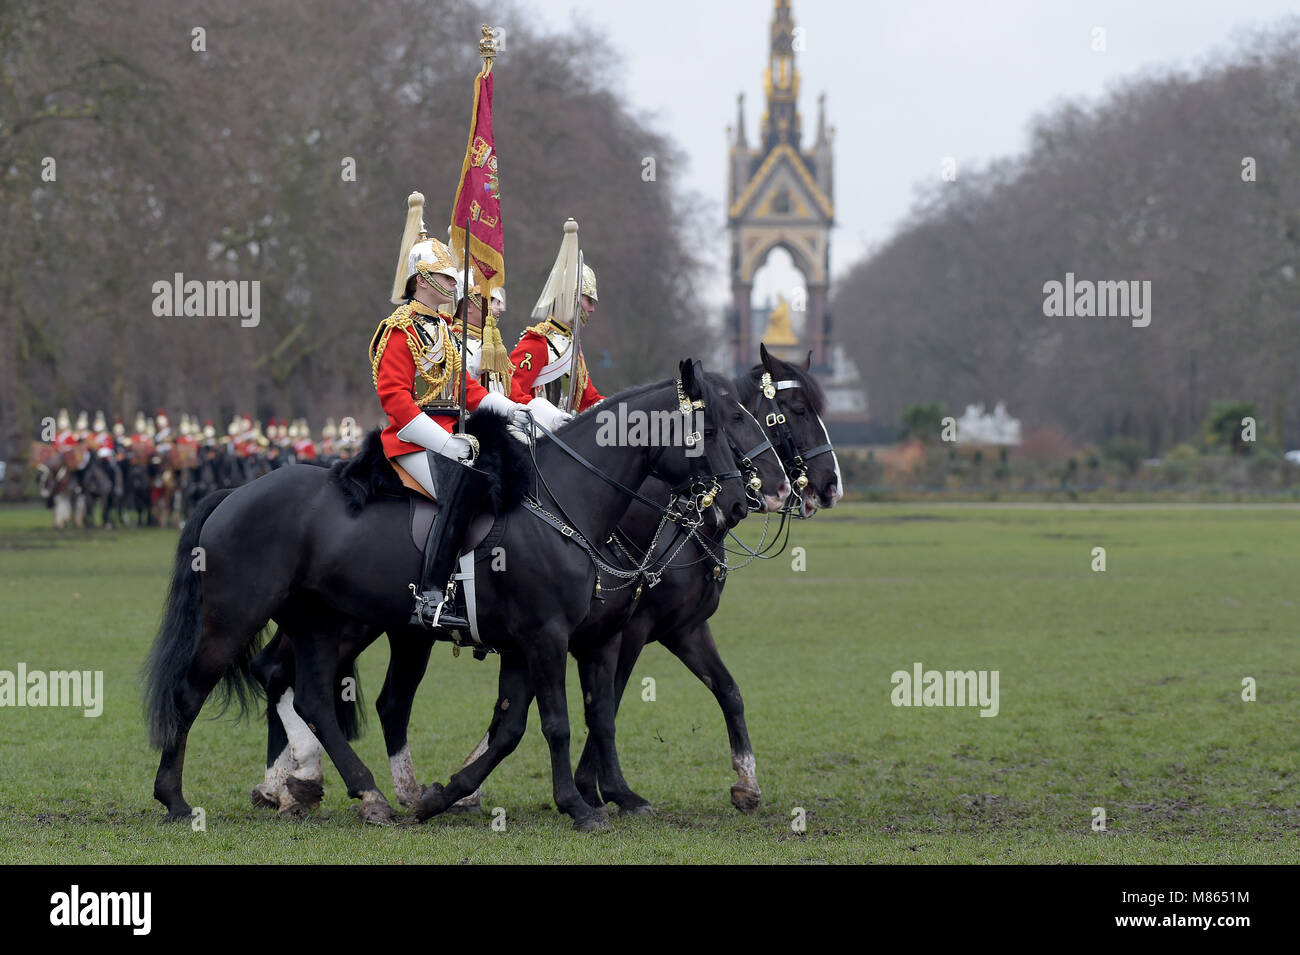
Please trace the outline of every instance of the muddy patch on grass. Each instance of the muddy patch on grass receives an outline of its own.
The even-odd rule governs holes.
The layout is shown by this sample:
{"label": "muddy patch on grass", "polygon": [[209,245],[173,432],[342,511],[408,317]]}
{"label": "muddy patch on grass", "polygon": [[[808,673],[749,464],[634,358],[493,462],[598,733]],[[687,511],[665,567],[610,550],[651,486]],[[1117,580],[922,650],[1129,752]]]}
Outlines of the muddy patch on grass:
{"label": "muddy patch on grass", "polygon": [[0,535],[0,551],[49,550],[67,546],[80,542],[82,538],[70,536],[55,536],[55,532],[31,532],[19,531]]}

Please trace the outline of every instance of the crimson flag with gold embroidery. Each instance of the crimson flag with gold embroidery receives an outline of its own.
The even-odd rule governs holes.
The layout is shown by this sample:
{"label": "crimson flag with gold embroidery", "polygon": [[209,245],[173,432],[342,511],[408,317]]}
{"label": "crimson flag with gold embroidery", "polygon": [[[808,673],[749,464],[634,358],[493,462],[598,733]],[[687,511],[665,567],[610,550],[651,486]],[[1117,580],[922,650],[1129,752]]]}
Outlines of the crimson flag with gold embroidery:
{"label": "crimson flag with gold embroidery", "polygon": [[452,248],[459,262],[464,257],[466,222],[469,227],[469,250],[477,285],[485,295],[493,289],[504,285],[504,235],[500,204],[497,157],[493,133],[492,112],[494,77],[488,68],[476,76],[473,114],[468,143],[453,209],[450,235]]}

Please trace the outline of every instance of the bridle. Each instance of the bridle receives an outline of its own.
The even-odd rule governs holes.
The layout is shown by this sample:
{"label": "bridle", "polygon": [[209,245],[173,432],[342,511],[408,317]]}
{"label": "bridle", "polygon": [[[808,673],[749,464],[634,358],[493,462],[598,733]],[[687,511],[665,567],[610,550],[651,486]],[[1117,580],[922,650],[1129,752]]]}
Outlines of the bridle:
{"label": "bridle", "polygon": [[[739,467],[728,471],[713,473],[707,471],[708,465],[704,455],[687,455],[692,462],[690,473],[685,481],[671,487],[669,508],[679,502],[685,505],[686,510],[702,520],[703,513],[712,507],[724,481],[730,480],[743,481],[745,477]],[[678,410],[685,422],[691,422],[693,412],[706,410],[703,399],[691,399],[686,396],[680,375],[675,382],[678,399]],[[683,443],[688,448],[695,448],[703,442],[703,435],[699,430],[683,434]],[[659,460],[667,446],[660,448],[650,469],[650,475],[664,482],[669,483],[657,470]],[[735,464],[739,461],[731,435],[724,429]],[[637,495],[644,503],[644,497]]]}
{"label": "bridle", "polygon": [[809,463],[813,458],[834,451],[828,437],[826,442],[806,450],[801,450],[786,417],[776,401],[778,391],[802,388],[802,384],[794,379],[773,380],[770,372],[765,370],[760,378],[760,412],[765,414],[763,422],[776,439],[778,455],[785,465],[787,474],[791,482],[791,494],[781,511],[801,517],[804,501],[804,494],[808,484]]}
{"label": "bridle", "polygon": [[[791,482],[791,492],[779,511],[781,519],[771,543],[767,541],[769,514],[765,515],[763,537],[755,550],[738,537],[731,528],[726,534],[741,550],[733,550],[723,542],[721,562],[725,567],[726,554],[743,554],[749,558],[734,569],[739,569],[758,559],[772,559],[780,555],[787,545],[790,531],[789,517],[802,519],[805,493],[808,483],[809,462],[815,457],[834,451],[827,434],[826,442],[806,450],[801,449],[786,416],[776,401],[778,391],[802,388],[802,383],[795,379],[773,380],[770,371],[764,370],[759,382],[758,409],[764,416],[765,433],[775,436],[775,446],[769,441],[755,450],[759,453],[767,447],[773,447]],[[711,549],[701,540],[706,551],[717,560]],[[733,443],[733,455],[738,452]],[[752,506],[750,510],[762,510]]]}

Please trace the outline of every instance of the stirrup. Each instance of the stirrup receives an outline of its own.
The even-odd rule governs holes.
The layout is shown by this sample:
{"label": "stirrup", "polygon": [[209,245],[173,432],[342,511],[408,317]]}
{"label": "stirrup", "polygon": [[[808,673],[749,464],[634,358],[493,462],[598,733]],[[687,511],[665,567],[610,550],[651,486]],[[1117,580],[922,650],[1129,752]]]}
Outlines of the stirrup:
{"label": "stirrup", "polygon": [[414,596],[415,606],[413,621],[426,628],[436,630],[443,626],[442,621],[444,611],[451,622],[448,629],[468,629],[468,622],[463,620],[454,613],[454,608],[449,606],[449,602],[455,593],[449,587],[441,600],[436,603],[422,594],[418,589],[415,583],[407,585]]}

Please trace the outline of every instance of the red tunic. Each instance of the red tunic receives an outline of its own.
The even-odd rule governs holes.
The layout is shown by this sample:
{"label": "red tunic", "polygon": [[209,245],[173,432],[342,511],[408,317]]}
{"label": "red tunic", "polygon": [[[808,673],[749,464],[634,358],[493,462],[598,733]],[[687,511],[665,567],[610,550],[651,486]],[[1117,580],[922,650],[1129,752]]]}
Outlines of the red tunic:
{"label": "red tunic", "polygon": [[[518,344],[511,354],[510,359],[515,368],[511,381],[511,399],[525,405],[533,399],[538,388],[543,388],[534,384],[538,374],[551,362],[551,353],[548,340],[534,326],[525,331]],[[596,389],[589,373],[585,373],[586,381],[577,410],[581,413],[604,398]]]}
{"label": "red tunic", "polygon": [[[426,450],[423,446],[399,439],[398,433],[418,415],[426,413],[415,402],[416,376],[415,362],[405,337],[409,336],[419,345],[419,337],[414,328],[396,329],[390,335],[377,370],[376,390],[382,407],[389,420],[389,425],[380,433],[385,455],[390,458],[405,454]],[[465,374],[466,408],[473,411],[488,393],[477,380]],[[456,414],[436,414],[432,419],[448,432],[452,431],[457,419]]]}

